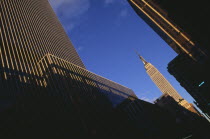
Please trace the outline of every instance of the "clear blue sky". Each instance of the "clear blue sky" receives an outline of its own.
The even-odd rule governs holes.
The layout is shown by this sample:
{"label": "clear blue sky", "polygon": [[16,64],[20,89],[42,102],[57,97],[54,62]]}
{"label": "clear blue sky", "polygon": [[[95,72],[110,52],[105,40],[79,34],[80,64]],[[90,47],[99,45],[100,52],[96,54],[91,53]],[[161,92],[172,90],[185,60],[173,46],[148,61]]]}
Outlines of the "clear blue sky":
{"label": "clear blue sky", "polygon": [[135,13],[126,0],[50,0],[51,4],[53,7],[74,46],[82,59],[88,70],[109,79],[128,87],[132,89],[139,98],[151,102],[162,94],[149,77],[146,72],[142,63],[138,58],[134,51],[137,50],[146,60],[154,65],[169,81],[182,96],[190,102],[193,100],[183,88],[179,84],[174,77],[169,74],[167,70],[167,65],[177,54]]}

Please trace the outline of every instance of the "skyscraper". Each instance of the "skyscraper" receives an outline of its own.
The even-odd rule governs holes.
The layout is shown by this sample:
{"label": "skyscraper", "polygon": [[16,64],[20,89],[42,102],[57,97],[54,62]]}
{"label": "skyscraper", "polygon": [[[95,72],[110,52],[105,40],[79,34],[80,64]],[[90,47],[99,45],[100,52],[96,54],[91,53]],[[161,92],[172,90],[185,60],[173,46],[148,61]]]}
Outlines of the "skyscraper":
{"label": "skyscraper", "polygon": [[[151,119],[146,116],[140,117],[145,126],[142,127],[142,122],[136,126],[136,123],[141,113],[146,111],[142,110],[141,101],[138,101],[136,96],[132,90],[126,87],[95,74],[87,70],[69,40],[52,10],[47,0],[1,0],[0,3],[0,138],[70,138],[109,137],[138,137],[142,138],[155,137],[158,135],[166,136],[164,132],[171,133],[172,129],[167,127],[170,123],[163,124],[159,117],[163,118],[165,114],[159,114],[163,116],[153,116],[154,111],[151,110],[154,104],[148,104],[151,111],[150,116],[154,118],[157,123],[151,123]],[[115,108],[125,101],[128,107],[120,107],[119,110],[126,109],[124,113],[118,111]],[[157,134],[149,134],[155,130]],[[160,111],[158,107],[155,107],[156,111]],[[128,121],[127,114],[131,117]],[[160,126],[163,132],[157,132],[160,131]],[[147,134],[143,135],[145,130]],[[153,126],[152,131],[150,125]]]}
{"label": "skyscraper", "polygon": [[141,60],[143,63],[147,73],[152,80],[155,84],[160,90],[163,94],[168,94],[174,99],[175,99],[176,102],[180,103],[180,105],[181,105],[187,109],[190,107],[189,103],[180,96],[180,95],[173,87],[165,77],[150,63],[145,60],[142,56],[138,55]]}
{"label": "skyscraper", "polygon": [[195,102],[194,102],[208,117],[210,114],[210,100],[209,89],[210,91],[209,84],[209,78],[206,73],[210,72],[208,67],[195,62],[185,54],[180,54],[171,61],[168,65],[168,69],[169,73],[173,75],[180,84],[181,86],[185,88],[188,93],[195,99]]}
{"label": "skyscraper", "polygon": [[210,45],[209,41],[210,28],[208,28],[208,26],[210,23],[210,21],[205,17],[209,17],[210,15],[210,11],[208,3],[208,1],[202,1],[202,3],[198,3],[197,1],[191,1],[175,0],[171,1],[165,0],[153,0],[157,5],[166,11],[167,15],[167,17],[171,19],[173,21],[186,32],[190,35],[191,39],[192,40],[201,47],[206,50],[206,53],[208,50],[208,55],[210,51],[208,46]]}
{"label": "skyscraper", "polygon": [[[209,28],[207,27],[209,23],[208,19],[209,13],[209,8],[207,2],[198,3],[197,1],[188,1],[176,0],[172,1],[164,0],[128,0],[128,1],[137,14],[168,44],[178,55],[174,60],[170,62],[168,66],[168,70],[177,80],[188,92],[196,101],[196,105],[204,112],[209,114],[210,105],[209,84],[208,85],[209,79],[207,75],[209,71],[210,64],[209,57]],[[201,87],[199,85],[204,82]]]}
{"label": "skyscraper", "polygon": [[157,1],[153,0],[128,0],[128,1],[133,8],[140,17],[169,45],[177,54],[185,53],[186,54],[193,59],[193,60],[198,61],[202,60],[208,57],[206,51],[202,50],[201,49],[198,45],[198,44],[193,41],[189,35],[178,26],[168,17],[168,12],[163,9],[160,6]]}
{"label": "skyscraper", "polygon": [[[85,68],[85,67],[75,49],[69,39],[47,0],[37,0],[36,2],[32,0],[22,0],[18,1],[10,0],[1,0],[0,10],[1,18],[0,22],[1,46],[1,64],[3,67],[28,73],[33,73],[35,74],[38,70],[36,65],[40,59],[48,53],[58,56],[63,59],[73,63],[81,67]],[[25,68],[21,65],[24,65],[28,68]]]}
{"label": "skyscraper", "polygon": [[[147,111],[143,111],[140,101],[136,101],[137,97],[132,90],[128,88],[91,72],[86,69],[54,13],[47,0],[1,0],[0,3],[0,138],[74,138],[104,137],[111,138],[128,137],[132,138],[137,136],[143,138],[154,137],[158,135],[165,136],[165,132],[174,131],[167,127],[161,125],[170,125],[170,123],[151,123],[151,119],[146,116]],[[138,118],[145,122],[143,127],[141,121],[137,124]],[[151,107],[155,107],[158,112],[160,109],[149,103],[152,113]],[[159,117],[151,116],[158,122]],[[143,113],[145,114],[142,118],[137,115]],[[157,134],[148,134],[155,130]],[[160,114],[160,117],[164,117],[166,113]],[[127,106],[119,106],[125,102]],[[159,132],[161,126],[163,132]],[[121,112],[124,108],[125,112]],[[150,125],[153,126],[152,130]],[[145,129],[144,127],[150,127]]]}
{"label": "skyscraper", "polygon": [[116,115],[118,115],[114,108],[119,104],[128,98],[137,98],[133,91],[126,87],[95,74],[87,70],[61,25],[47,0],[1,0],[0,3],[0,113],[0,137],[14,137],[14,136],[30,138],[33,136],[50,138],[51,137],[63,138],[70,137],[83,137],[104,135],[119,135],[119,126],[125,129],[130,125],[125,125],[123,121],[127,121],[122,117]]}

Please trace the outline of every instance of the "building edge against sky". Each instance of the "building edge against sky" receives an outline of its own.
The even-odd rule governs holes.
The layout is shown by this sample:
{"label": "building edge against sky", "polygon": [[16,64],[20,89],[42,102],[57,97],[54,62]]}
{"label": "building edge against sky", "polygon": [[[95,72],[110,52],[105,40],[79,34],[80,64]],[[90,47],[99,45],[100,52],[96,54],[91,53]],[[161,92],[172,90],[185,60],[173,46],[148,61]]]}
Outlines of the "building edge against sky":
{"label": "building edge against sky", "polygon": [[167,17],[168,13],[157,4],[157,1],[153,0],[128,0],[128,1],[138,15],[156,32],[177,54],[185,53],[186,54],[194,60],[199,61],[206,58],[207,57],[207,53],[205,50],[201,49],[199,45],[191,40],[190,36],[179,27],[172,21]]}
{"label": "building edge against sky", "polygon": [[[209,80],[207,76],[209,69],[209,53],[208,33],[209,29],[205,32],[204,26],[200,28],[201,25],[199,21],[194,22],[191,26],[191,22],[197,18],[205,21],[204,25],[208,23],[206,20],[206,16],[204,16],[208,10],[205,6],[206,10],[202,10],[196,11],[193,9],[198,9],[196,5],[201,8],[203,3],[199,3],[194,2],[193,5],[194,8],[190,7],[187,1],[184,5],[180,4],[183,1],[176,1],[170,2],[163,0],[156,1],[154,0],[128,0],[128,1],[137,14],[167,43],[178,55],[174,60],[172,60],[168,66],[168,70],[170,74],[172,74],[185,90],[196,100],[195,104],[205,113],[209,115],[210,107],[209,103],[210,101],[209,89],[208,84]],[[185,27],[182,29],[187,29],[188,32],[186,32],[179,27],[180,26]],[[179,12],[175,7],[181,7],[181,10]],[[193,36],[193,41],[188,34],[188,33]],[[190,16],[192,13],[199,17]],[[184,17],[185,16],[189,16],[189,19]],[[173,21],[170,19],[176,19]],[[179,26],[175,23],[179,23]],[[190,63],[184,63],[188,61]],[[183,12],[187,11],[186,14]],[[200,83],[202,85],[200,88]],[[163,9],[163,7],[167,9]],[[188,65],[188,67],[184,66]]]}
{"label": "building edge against sky", "polygon": [[209,105],[210,99],[209,90],[210,90],[208,85],[209,81],[207,74],[209,71],[209,67],[201,64],[196,63],[186,55],[184,54],[180,54],[171,61],[168,65],[168,69],[169,73],[175,77],[178,82],[179,80],[180,85],[186,89],[187,91],[195,100],[194,102],[198,108],[200,108],[205,115],[209,118],[210,113],[210,109]]}
{"label": "building edge against sky", "polygon": [[[133,101],[137,98],[133,91],[126,87],[114,82],[88,71],[70,41],[48,1],[49,0],[22,0],[18,1],[14,0],[1,0],[0,3],[0,91],[0,101],[1,123],[0,127],[2,133],[11,136],[11,132],[14,132],[14,135],[23,135],[30,136],[35,134],[39,135],[44,131],[44,135],[51,135],[55,133],[61,134],[70,127],[72,135],[67,136],[78,136],[79,132],[83,135],[104,134],[110,134],[114,131],[118,132],[118,126],[126,128],[126,124],[117,121],[123,117],[119,118],[113,110],[116,106],[126,100]],[[128,109],[132,113],[132,107]],[[58,126],[61,130],[57,129]]]}
{"label": "building edge against sky", "polygon": [[[95,136],[102,137],[113,135],[125,137],[129,137],[137,135],[141,138],[161,136],[166,137],[165,132],[171,133],[175,126],[169,127],[173,125],[174,121],[169,114],[162,111],[156,105],[139,100],[131,89],[109,80],[93,73],[87,70],[66,35],[53,11],[46,0],[23,0],[19,1],[13,0],[1,0],[0,7],[0,91],[0,132],[0,136],[4,135],[9,136],[22,137],[22,136],[30,138],[32,136],[37,138],[41,136],[62,138],[63,137],[82,137]],[[127,120],[127,113],[129,117],[132,122]],[[124,112],[118,112],[118,110],[124,110]],[[164,115],[169,115],[166,119]],[[169,121],[164,123],[161,121]],[[117,107],[116,111],[113,110]]]}
{"label": "building edge against sky", "polygon": [[[48,54],[54,55],[59,58],[85,69],[85,67],[82,61],[70,41],[52,8],[47,0],[33,2],[33,0],[26,1],[24,0],[16,2],[13,0],[1,0],[0,10],[1,18],[0,22],[1,26],[0,31],[0,44],[1,74],[1,80],[8,80],[15,76],[15,81],[10,83],[21,90],[24,89],[17,86],[14,82],[29,83],[33,83],[34,85],[45,86],[42,79],[43,73],[41,66],[45,66],[39,64],[42,59]],[[109,80],[102,80],[102,77],[97,75],[97,80],[104,82],[104,84],[109,85],[118,90],[130,92],[128,88],[113,82]],[[10,93],[5,92],[1,92],[1,95],[11,96],[12,95],[18,95],[11,89]],[[130,95],[136,97],[133,91]]]}
{"label": "building edge against sky", "polygon": [[156,86],[158,87],[163,94],[163,95],[166,94],[170,95],[176,102],[185,108],[190,111],[195,112],[199,115],[199,114],[194,106],[188,102],[183,98],[180,95],[169,82],[152,64],[146,61],[143,57],[138,54],[140,60],[143,62],[144,66],[145,69],[147,73]]}
{"label": "building edge against sky", "polygon": [[[86,138],[95,136],[99,137],[103,136],[126,137],[133,137],[148,138],[162,137],[166,138],[168,132],[170,136],[176,127],[174,120],[167,112],[164,112],[155,105],[137,99],[133,91],[128,88],[104,78],[86,70],[81,60],[74,49],[73,45],[69,41],[60,25],[55,25],[51,23],[59,23],[51,8],[46,0],[22,0],[18,1],[14,0],[1,0],[0,7],[0,91],[0,113],[0,132],[0,136],[4,135],[11,137],[38,138],[42,137],[51,138],[81,137]],[[12,20],[6,17],[17,17]],[[127,104],[119,107],[116,107],[123,103]],[[65,49],[72,50],[66,53]],[[126,114],[130,115],[130,119],[127,118]],[[121,112],[124,108],[125,112]],[[60,35],[64,37],[59,38]]]}

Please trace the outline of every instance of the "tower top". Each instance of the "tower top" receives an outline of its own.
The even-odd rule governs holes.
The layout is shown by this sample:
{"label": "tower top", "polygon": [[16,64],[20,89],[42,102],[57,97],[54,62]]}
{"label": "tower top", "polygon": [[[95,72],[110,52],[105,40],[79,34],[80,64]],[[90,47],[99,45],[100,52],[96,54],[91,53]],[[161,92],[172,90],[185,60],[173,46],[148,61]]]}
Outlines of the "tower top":
{"label": "tower top", "polygon": [[148,62],[136,51],[136,53],[139,57],[140,59],[143,63],[145,66]]}

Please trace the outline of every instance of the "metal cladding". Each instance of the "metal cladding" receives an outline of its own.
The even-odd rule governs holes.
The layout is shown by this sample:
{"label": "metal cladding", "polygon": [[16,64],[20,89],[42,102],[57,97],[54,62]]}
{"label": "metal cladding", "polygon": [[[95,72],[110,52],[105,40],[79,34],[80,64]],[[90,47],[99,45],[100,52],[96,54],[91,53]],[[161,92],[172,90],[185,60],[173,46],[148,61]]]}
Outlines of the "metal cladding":
{"label": "metal cladding", "polygon": [[98,134],[105,134],[118,130],[118,126],[124,121],[123,117],[119,118],[113,110],[119,104],[129,98],[133,99],[137,99],[132,90],[114,82],[88,71],[85,67],[61,25],[47,0],[1,0],[0,3],[0,113],[0,135],[10,136],[17,135],[22,138],[22,136],[42,135],[44,130],[44,135],[53,137],[57,135],[58,137],[67,136],[84,136],[96,134],[96,129]]}
{"label": "metal cladding", "polygon": [[97,89],[100,93],[106,95],[109,99],[111,102],[113,106],[115,106],[119,104],[129,97],[137,98],[132,90],[119,84],[109,80],[105,78],[95,74],[83,68],[69,62],[50,54],[48,54],[42,58],[38,64],[39,64],[42,74],[44,86],[48,87],[51,86],[52,91],[50,92],[58,92],[54,94],[58,94],[61,92],[70,92],[71,88],[74,87],[83,88],[83,93],[89,94],[88,93],[89,87]]}
{"label": "metal cladding", "polygon": [[[90,72],[86,70],[84,65],[61,25],[49,3],[47,0],[5,0],[1,0],[0,3],[0,89],[4,91],[0,92],[0,96],[22,96],[19,94],[31,96],[32,94],[37,95],[41,92],[50,92],[49,95],[61,95],[60,92],[71,93],[71,82],[76,79],[80,79],[80,76],[88,78],[97,82],[98,89],[104,90],[104,93],[115,94],[119,98],[111,97],[110,98],[116,105],[118,101],[130,96],[136,97],[132,90]],[[66,78],[66,80],[61,86],[57,86],[63,81],[63,77],[59,79],[54,77],[58,74],[54,72],[55,69],[59,73],[59,78],[61,74]],[[78,80],[86,85],[92,84],[85,80]],[[50,64],[53,60],[58,62],[57,63]],[[56,79],[49,82],[46,81],[49,79]],[[67,83],[67,79],[69,77],[70,84]],[[47,61],[43,62],[47,57],[52,57],[47,59]],[[79,89],[84,88],[81,86],[77,86]],[[72,76],[68,72],[76,74]],[[57,66],[52,68],[52,64]],[[72,66],[74,68],[67,69]]]}
{"label": "metal cladding", "polygon": [[[40,68],[38,65],[39,60],[43,57],[48,53],[53,54],[65,60],[75,64],[81,67],[85,68],[84,65],[61,25],[49,3],[47,0],[17,0],[19,1],[11,0],[1,0],[0,3],[0,69],[1,75],[0,81],[12,80],[6,84],[2,83],[3,86],[18,86],[15,88],[22,90],[26,86],[19,86],[17,82],[37,85],[42,86],[43,84],[40,79]],[[5,94],[1,93],[1,95],[16,95],[18,91],[10,89],[10,91],[5,91]]]}
{"label": "metal cladding", "polygon": [[0,54],[1,64],[3,68],[7,68],[11,70],[15,70],[20,71],[26,73],[32,73],[38,76],[38,70],[37,63],[42,57],[48,53],[50,53],[75,64],[81,67],[86,68],[80,58],[65,32],[62,26],[56,16],[48,1],[46,0],[0,0],[0,44],[1,46],[0,50]]}

